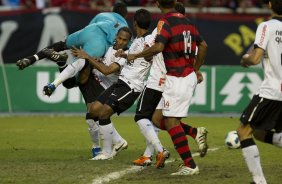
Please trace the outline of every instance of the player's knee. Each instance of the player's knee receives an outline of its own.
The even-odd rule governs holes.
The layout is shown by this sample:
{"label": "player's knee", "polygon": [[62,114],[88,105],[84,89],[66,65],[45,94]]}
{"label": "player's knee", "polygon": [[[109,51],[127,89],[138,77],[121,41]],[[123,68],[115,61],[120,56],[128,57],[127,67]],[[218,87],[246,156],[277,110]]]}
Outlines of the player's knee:
{"label": "player's knee", "polygon": [[254,138],[262,142],[266,141],[265,140],[266,132],[261,130],[256,130],[253,132],[253,136],[256,137]]}
{"label": "player's knee", "polygon": [[97,102],[93,102],[89,104],[88,109],[89,114],[93,117],[99,117],[99,114],[100,108],[101,110],[103,105],[99,102],[95,101]]}
{"label": "player's knee", "polygon": [[159,109],[155,110],[155,111],[152,116],[152,122],[159,127],[159,125],[161,121],[163,118],[162,111]]}
{"label": "player's knee", "polygon": [[109,118],[111,114],[109,109],[108,108],[104,108],[100,110],[99,115],[99,120],[102,119],[108,119]]}
{"label": "player's knee", "polygon": [[252,137],[252,133],[253,133],[252,129],[249,124],[245,125],[241,123],[239,127],[238,126],[237,131],[240,141],[247,139]]}

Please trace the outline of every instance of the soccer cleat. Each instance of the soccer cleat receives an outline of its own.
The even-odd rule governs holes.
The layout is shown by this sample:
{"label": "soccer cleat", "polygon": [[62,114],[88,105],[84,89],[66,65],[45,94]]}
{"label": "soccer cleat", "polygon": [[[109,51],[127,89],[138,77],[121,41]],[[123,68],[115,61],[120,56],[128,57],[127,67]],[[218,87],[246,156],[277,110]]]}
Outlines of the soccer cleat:
{"label": "soccer cleat", "polygon": [[16,63],[17,67],[18,65],[19,70],[22,70],[27,67],[33,64],[31,62],[29,59],[25,58],[22,59],[18,60]]}
{"label": "soccer cleat", "polygon": [[116,156],[118,153],[125,149],[127,149],[128,145],[127,141],[123,139],[121,142],[117,143],[113,146],[112,157]]}
{"label": "soccer cleat", "polygon": [[199,174],[199,169],[196,165],[196,168],[193,169],[183,165],[179,168],[179,171],[171,174],[172,175],[177,175],[175,176],[180,175],[195,175]]}
{"label": "soccer cleat", "polygon": [[110,160],[114,158],[112,156],[102,152],[101,153],[94,157],[89,160],[91,160],[95,161],[100,160]]}
{"label": "soccer cleat", "polygon": [[101,148],[99,147],[94,147],[96,148],[92,148],[92,153],[93,157],[95,157],[99,154],[101,153]]}
{"label": "soccer cleat", "polygon": [[204,157],[206,155],[208,148],[207,140],[207,136],[208,130],[207,132],[206,128],[202,127],[198,127],[197,130],[197,134],[195,140],[198,146],[200,154],[200,157]]}
{"label": "soccer cleat", "polygon": [[168,150],[164,149],[164,150],[156,155],[156,168],[163,168],[165,165],[165,160],[167,160],[169,158],[170,154]]}
{"label": "soccer cleat", "polygon": [[133,161],[133,164],[139,166],[150,166],[152,163],[152,157],[148,157],[141,155],[143,156],[141,156],[137,159]]}
{"label": "soccer cleat", "polygon": [[47,49],[47,48],[43,50],[42,51],[46,58],[47,58],[57,63],[62,62],[66,62],[68,57],[67,53],[64,52],[62,53],[57,52],[52,49]]}
{"label": "soccer cleat", "polygon": [[43,87],[43,94],[49,96],[50,97],[55,90],[56,88],[54,84],[50,83],[49,84]]}

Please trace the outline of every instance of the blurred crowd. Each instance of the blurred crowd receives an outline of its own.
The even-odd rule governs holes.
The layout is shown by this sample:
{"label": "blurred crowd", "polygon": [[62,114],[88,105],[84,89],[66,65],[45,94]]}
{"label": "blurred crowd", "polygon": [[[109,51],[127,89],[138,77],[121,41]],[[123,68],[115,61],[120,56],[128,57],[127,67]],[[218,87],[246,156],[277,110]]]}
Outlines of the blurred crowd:
{"label": "blurred crowd", "polygon": [[[156,1],[157,0],[0,0],[0,5],[5,6],[15,7],[30,8],[40,8],[38,9],[49,7],[54,7],[77,8],[88,8],[97,9],[110,8],[115,2],[119,1],[123,1],[129,6],[154,6]],[[182,3],[188,7],[226,7],[235,10],[239,7],[245,8],[252,7],[263,7],[263,3],[266,0],[177,0]]]}

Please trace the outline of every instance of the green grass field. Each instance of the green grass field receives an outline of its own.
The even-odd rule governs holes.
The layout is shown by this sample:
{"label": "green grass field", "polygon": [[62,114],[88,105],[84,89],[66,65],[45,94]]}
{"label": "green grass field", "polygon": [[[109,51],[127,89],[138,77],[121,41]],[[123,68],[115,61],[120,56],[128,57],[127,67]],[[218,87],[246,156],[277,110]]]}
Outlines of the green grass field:
{"label": "green grass field", "polygon": [[[114,117],[113,120],[116,128],[124,138],[128,141],[129,147],[112,160],[106,161],[89,161],[91,144],[86,125],[83,116],[16,116],[14,117],[0,117],[0,184],[7,184],[17,183],[28,184],[88,184],[99,183],[99,179],[105,177],[110,173],[121,171],[128,169],[133,168],[132,161],[138,157],[143,153],[145,146],[145,142],[137,126],[134,122],[132,116],[124,117]],[[196,176],[171,177],[169,174],[176,171],[181,162],[178,155],[174,149],[171,141],[166,132],[161,132],[160,137],[163,144],[171,153],[170,163],[166,164],[165,168],[161,169],[157,169],[153,166],[148,167],[138,172],[126,174],[116,180],[112,180],[108,183],[131,183],[135,184],[140,183],[144,184],[171,183],[185,184],[189,183],[210,184],[246,184],[251,181],[251,177],[241,155],[241,150],[229,150],[224,145],[224,138],[227,132],[231,130],[235,130],[238,124],[238,118],[218,117],[193,117],[183,120],[195,126],[205,126],[209,131],[208,140],[210,148],[218,148],[217,150],[209,152],[207,156],[203,158],[196,156],[194,158],[200,169],[200,174]],[[279,177],[282,171],[282,158],[281,150],[272,146],[257,142],[261,154],[261,158],[264,172],[269,184],[280,184]],[[197,147],[193,140],[189,137],[189,141],[192,153],[196,153]]]}

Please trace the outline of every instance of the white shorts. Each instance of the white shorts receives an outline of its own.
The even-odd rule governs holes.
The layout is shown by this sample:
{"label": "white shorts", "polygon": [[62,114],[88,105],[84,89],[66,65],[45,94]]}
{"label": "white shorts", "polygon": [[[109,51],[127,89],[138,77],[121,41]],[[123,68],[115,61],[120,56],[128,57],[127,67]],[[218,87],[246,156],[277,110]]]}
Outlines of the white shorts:
{"label": "white shorts", "polygon": [[162,97],[156,109],[162,109],[162,112],[164,116],[171,117],[187,117],[189,108],[193,94],[197,84],[197,78],[195,73],[194,72],[185,77],[179,77],[171,76],[167,75],[166,78],[164,90]]}

